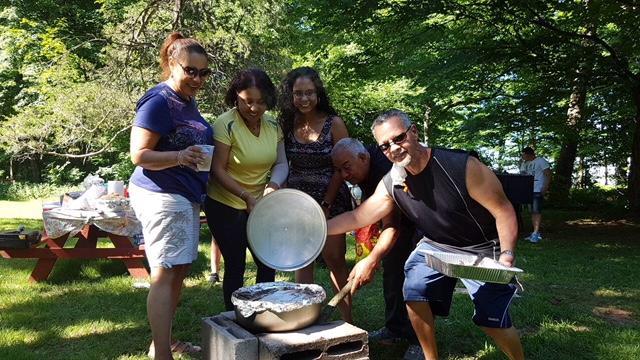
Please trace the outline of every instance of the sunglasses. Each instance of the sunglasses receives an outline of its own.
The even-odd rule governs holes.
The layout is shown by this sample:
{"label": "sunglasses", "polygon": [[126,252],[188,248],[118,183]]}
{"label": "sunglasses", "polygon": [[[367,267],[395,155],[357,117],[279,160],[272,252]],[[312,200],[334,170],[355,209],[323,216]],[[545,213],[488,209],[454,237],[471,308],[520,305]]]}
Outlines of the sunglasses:
{"label": "sunglasses", "polygon": [[212,70],[208,68],[198,69],[194,67],[188,66],[183,66],[182,64],[178,63],[178,64],[183,70],[185,74],[189,77],[194,79],[198,76],[201,78],[205,78],[211,75],[212,74]]}
{"label": "sunglasses", "polygon": [[391,145],[396,144],[394,145],[399,145],[406,141],[408,132],[412,129],[414,125],[410,125],[406,131],[394,137],[387,142],[378,145],[378,147],[381,151],[385,152],[390,149]]}

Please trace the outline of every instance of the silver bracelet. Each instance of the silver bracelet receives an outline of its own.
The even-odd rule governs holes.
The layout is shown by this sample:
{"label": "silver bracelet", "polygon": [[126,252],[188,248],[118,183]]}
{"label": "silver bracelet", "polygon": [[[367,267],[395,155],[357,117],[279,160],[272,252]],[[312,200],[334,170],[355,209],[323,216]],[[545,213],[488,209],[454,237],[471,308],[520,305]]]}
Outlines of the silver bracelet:
{"label": "silver bracelet", "polygon": [[182,166],[181,163],[181,158],[180,160],[181,155],[181,151],[179,149],[176,154],[176,162],[178,166]]}

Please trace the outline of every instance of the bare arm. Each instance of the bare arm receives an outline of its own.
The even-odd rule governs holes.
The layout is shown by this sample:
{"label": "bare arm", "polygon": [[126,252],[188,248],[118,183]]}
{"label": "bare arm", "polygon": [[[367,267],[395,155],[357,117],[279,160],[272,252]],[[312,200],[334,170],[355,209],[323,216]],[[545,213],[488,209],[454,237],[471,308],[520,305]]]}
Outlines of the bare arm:
{"label": "bare arm", "polygon": [[130,156],[132,163],[145,169],[152,170],[161,170],[181,165],[190,167],[195,170],[197,169],[197,164],[204,160],[204,155],[198,146],[192,146],[180,151],[158,151],[154,150],[161,136],[157,133],[134,125],[131,130],[130,139]]}
{"label": "bare arm", "polygon": [[542,194],[545,194],[548,190],[550,185],[552,174],[550,169],[548,168],[543,171],[544,181],[543,187],[542,190]]}
{"label": "bare arm", "polygon": [[393,211],[395,203],[387,191],[381,180],[372,196],[371,196],[353,211],[346,212],[327,221],[329,235],[345,234],[348,231],[369,225],[381,219]]}
{"label": "bare arm", "polygon": [[[324,202],[328,204],[333,204],[338,193],[339,189],[343,182],[343,180],[339,173],[334,171],[333,175],[327,188],[327,190],[324,196]],[[339,117],[333,117],[331,131],[332,135],[333,143],[334,144],[343,138],[348,137],[348,132],[343,120]]]}
{"label": "bare arm", "polygon": [[[517,239],[517,222],[514,209],[504,193],[502,186],[493,172],[487,167],[474,158],[469,156],[466,169],[466,183],[470,196],[489,211],[495,219],[500,245],[502,251],[508,250],[515,251]],[[507,254],[501,254],[499,260],[502,263],[507,266],[513,266],[515,258]]]}
{"label": "bare arm", "polygon": [[211,170],[214,177],[224,188],[233,194],[244,200],[247,205],[247,211],[251,211],[256,201],[255,197],[230,176],[226,170],[228,163],[231,150],[231,146],[230,146],[218,141],[214,141],[215,149],[212,161],[212,166]]}

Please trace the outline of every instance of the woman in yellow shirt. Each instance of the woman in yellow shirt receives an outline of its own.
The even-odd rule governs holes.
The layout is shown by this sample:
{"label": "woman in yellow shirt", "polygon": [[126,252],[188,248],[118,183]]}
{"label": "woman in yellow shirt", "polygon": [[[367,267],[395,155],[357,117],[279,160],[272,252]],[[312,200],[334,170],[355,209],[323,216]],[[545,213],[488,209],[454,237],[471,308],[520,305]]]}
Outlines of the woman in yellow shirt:
{"label": "woman in yellow shirt", "polygon": [[[243,285],[246,251],[248,244],[246,226],[249,213],[261,197],[280,188],[286,180],[288,173],[288,166],[284,148],[282,132],[277,121],[264,112],[276,106],[276,93],[274,85],[266,73],[259,69],[246,69],[237,74],[231,83],[225,98],[226,105],[234,107],[218,117],[214,124],[214,142],[215,148],[205,204],[205,211],[209,227],[220,248],[224,260],[223,293],[226,310],[232,310],[231,293]],[[274,281],[276,271],[263,264],[251,253],[258,268],[256,282],[265,282]]]}

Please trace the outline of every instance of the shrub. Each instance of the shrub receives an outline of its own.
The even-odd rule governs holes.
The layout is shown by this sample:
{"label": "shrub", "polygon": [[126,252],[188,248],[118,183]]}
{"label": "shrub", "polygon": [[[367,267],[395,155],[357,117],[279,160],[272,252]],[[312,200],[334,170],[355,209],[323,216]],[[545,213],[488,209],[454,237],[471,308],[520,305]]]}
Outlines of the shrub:
{"label": "shrub", "polygon": [[77,189],[77,185],[59,185],[47,183],[35,183],[18,182],[14,183],[0,183],[0,200],[22,201],[26,200],[48,198],[48,197],[57,196],[70,191]]}
{"label": "shrub", "polygon": [[575,188],[570,191],[568,203],[564,204],[555,204],[558,207],[574,210],[585,210],[604,209],[619,210],[628,209],[628,200],[625,194],[625,188],[608,186],[608,187],[593,186],[588,188]]}

